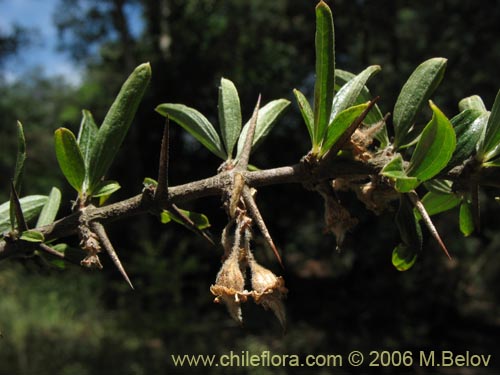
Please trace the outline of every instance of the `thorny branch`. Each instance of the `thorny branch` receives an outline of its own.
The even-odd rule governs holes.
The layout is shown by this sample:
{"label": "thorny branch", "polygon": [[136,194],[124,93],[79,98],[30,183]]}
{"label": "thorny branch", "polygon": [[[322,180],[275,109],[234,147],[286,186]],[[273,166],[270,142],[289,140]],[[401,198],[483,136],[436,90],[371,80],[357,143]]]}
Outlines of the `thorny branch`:
{"label": "thorny branch", "polygon": [[[326,165],[320,165],[312,169],[308,163],[303,161],[293,165],[257,171],[240,171],[249,187],[259,187],[279,184],[298,183],[307,186],[313,186],[322,182],[340,177],[376,175],[387,161],[374,158],[368,162],[338,159],[333,163]],[[85,215],[85,220],[89,222],[98,221],[103,224],[113,221],[157,210],[157,204],[154,199],[154,189],[145,188],[142,193],[127,199],[101,207],[89,207],[83,212],[76,212],[58,220],[52,224],[32,229],[42,233],[46,241],[70,236],[77,233],[81,215]],[[168,192],[170,203],[181,203],[209,196],[220,196],[233,180],[233,175],[227,171],[223,171],[214,176],[176,186],[170,186]],[[22,248],[19,243],[8,241],[0,241],[0,260],[17,255],[23,255]],[[456,167],[446,177],[453,181],[462,180],[467,181],[468,176],[463,175]],[[478,182],[484,185],[493,186],[499,186],[498,175],[496,178]],[[26,245],[26,253],[33,248]]]}

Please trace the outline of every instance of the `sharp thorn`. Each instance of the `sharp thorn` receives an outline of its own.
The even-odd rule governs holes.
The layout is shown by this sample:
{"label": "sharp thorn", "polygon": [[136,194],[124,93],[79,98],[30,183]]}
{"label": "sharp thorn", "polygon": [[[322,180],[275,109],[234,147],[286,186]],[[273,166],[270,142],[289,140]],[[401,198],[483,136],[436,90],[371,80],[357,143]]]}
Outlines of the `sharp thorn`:
{"label": "sharp thorn", "polygon": [[162,139],[161,146],[159,163],[158,180],[158,185],[157,185],[154,198],[157,202],[164,203],[168,201],[168,179],[169,157],[169,118],[167,115],[166,119]]}
{"label": "sharp thorn", "polygon": [[282,259],[277,248],[274,243],[261,214],[250,191],[249,187],[245,185],[242,193],[244,201],[260,231],[264,238],[276,257],[281,267],[284,269]]}
{"label": "sharp thorn", "polygon": [[104,228],[101,223],[96,222],[92,222],[91,226],[93,230],[97,235],[102,245],[103,245],[114,264],[117,268],[121,274],[133,291],[134,289],[133,285],[131,282],[117,254],[113,246],[110,241]]}
{"label": "sharp thorn", "polygon": [[[28,227],[26,222],[24,216],[18,195],[13,181],[11,181],[11,205],[13,205],[14,212],[16,221],[17,221],[18,227],[21,232],[24,231],[28,230]],[[12,226],[14,226],[14,223],[11,223]]]}
{"label": "sharp thorn", "polygon": [[259,108],[260,108],[261,95],[259,94],[256,105],[253,112],[247,134],[245,140],[243,148],[237,166],[238,170],[242,171],[246,171],[248,166],[249,161],[253,143],[258,117]]}
{"label": "sharp thorn", "polygon": [[417,209],[420,214],[422,219],[432,235],[438,243],[441,248],[448,258],[452,261],[452,258],[447,248],[441,238],[429,215],[428,215],[427,211],[422,203],[419,199],[415,191],[408,193],[408,194],[412,202]]}

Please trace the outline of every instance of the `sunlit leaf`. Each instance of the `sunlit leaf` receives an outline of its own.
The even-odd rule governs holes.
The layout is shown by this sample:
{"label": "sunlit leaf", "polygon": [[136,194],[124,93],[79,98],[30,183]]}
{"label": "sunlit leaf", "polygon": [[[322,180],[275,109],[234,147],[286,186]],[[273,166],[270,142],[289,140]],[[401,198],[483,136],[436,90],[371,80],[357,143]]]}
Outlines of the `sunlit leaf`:
{"label": "sunlit leaf", "polygon": [[213,126],[205,116],[198,111],[182,104],[176,104],[167,103],[158,105],[155,110],[163,116],[167,116],[181,126],[210,151],[223,160],[227,160],[227,155],[223,147],[219,136]]}
{"label": "sunlit leaf", "polygon": [[333,99],[332,109],[329,121],[331,123],[337,115],[354,104],[361,93],[367,82],[374,74],[378,73],[382,69],[377,65],[373,65],[364,70],[349,81],[338,91]]}
{"label": "sunlit leaf", "polygon": [[64,175],[71,186],[80,193],[82,192],[83,183],[85,178],[85,164],[74,134],[69,130],[65,128],[60,128],[55,131],[55,144],[56,156],[60,167]]}
{"label": "sunlit leaf", "polygon": [[314,138],[314,115],[308,100],[299,90],[295,89],[293,91],[295,96],[301,113],[305,123],[312,143]]}
{"label": "sunlit leaf", "polygon": [[491,113],[488,120],[485,131],[484,139],[478,150],[478,159],[486,162],[500,155],[500,90],[499,90],[492,108]]}
{"label": "sunlit leaf", "polygon": [[321,148],[320,156],[325,155],[338,140],[341,136],[349,127],[363,112],[369,105],[369,103],[365,103],[345,109],[337,115],[328,128],[326,136]]}
{"label": "sunlit leaf", "polygon": [[138,107],[146,90],[151,77],[151,68],[149,63],[145,63],[138,66],[131,74],[125,82],[113,103],[107,113],[98,131],[90,151],[89,164],[89,191],[91,194],[93,190],[97,185],[104,175],[105,176],[115,157],[118,152],[132,122]]}
{"label": "sunlit leaf", "polygon": [[388,164],[386,164],[380,173],[385,176],[390,178],[395,181],[395,186],[396,191],[403,193],[408,192],[414,189],[418,186],[419,182],[416,177],[409,177],[406,172],[404,166],[404,162],[401,154],[397,154]]}
{"label": "sunlit leaf", "polygon": [[[37,217],[40,212],[47,201],[49,197],[42,195],[30,195],[32,196],[27,196],[20,199],[21,207],[24,216],[27,223]],[[10,229],[11,226],[10,221],[10,202],[8,201],[0,205],[0,233]]]}
{"label": "sunlit leaf", "polygon": [[316,29],[315,40],[316,62],[316,77],[314,93],[314,104],[313,108],[314,118],[314,129],[313,148],[317,152],[326,132],[330,116],[335,86],[335,60],[334,29],[332,13],[326,2],[320,1],[316,7]]}
{"label": "sunlit leaf", "polygon": [[219,119],[219,123],[223,140],[225,145],[228,157],[231,158],[234,146],[238,140],[241,130],[242,124],[241,107],[237,89],[233,83],[229,79],[222,78],[219,90],[219,99],[218,103]]}
{"label": "sunlit leaf", "polygon": [[399,95],[394,108],[393,120],[395,135],[394,146],[397,148],[405,143],[408,143],[406,137],[415,120],[417,115],[424,104],[429,98],[438,86],[443,78],[447,60],[443,58],[432,58],[419,65],[411,75],[403,87]]}
{"label": "sunlit leaf", "polygon": [[44,235],[40,232],[33,230],[29,230],[21,233],[20,238],[21,240],[29,242],[33,242],[37,243],[42,242],[45,240]]}
{"label": "sunlit leaf", "polygon": [[[257,118],[257,122],[254,136],[252,144],[252,152],[263,142],[278,120],[284,113],[290,104],[290,101],[283,99],[277,99],[279,100],[274,100],[266,104],[266,105],[259,109]],[[247,135],[250,124],[249,120],[242,129],[237,148],[237,158],[239,158],[243,149],[245,140]]]}
{"label": "sunlit leaf", "polygon": [[82,110],[82,119],[81,121],[77,139],[77,142],[85,164],[86,172],[83,190],[86,191],[89,185],[89,173],[90,165],[89,167],[91,151],[97,137],[98,132],[98,128],[92,116],[91,112],[87,110]]}
{"label": "sunlit leaf", "polygon": [[36,224],[36,227],[52,224],[56,217],[60,206],[61,200],[61,193],[59,189],[55,187],[53,187],[50,192],[47,201],[43,207],[39,217]]}
{"label": "sunlit leaf", "polygon": [[408,176],[415,177],[420,181],[425,181],[433,177],[441,171],[448,163],[456,147],[456,142],[455,133],[450,122],[437,106],[430,102],[430,106],[433,112],[433,116],[431,120],[424,129],[413,153],[407,172]]}
{"label": "sunlit leaf", "polygon": [[474,96],[467,97],[461,100],[458,105],[460,112],[462,112],[468,110],[474,110],[479,111],[483,113],[487,111],[483,101],[480,96],[476,95],[472,95]]}
{"label": "sunlit leaf", "polygon": [[[206,215],[190,211],[179,209],[179,211],[189,218],[199,230],[203,230],[208,228],[211,226],[209,221]],[[167,210],[163,210],[160,216],[161,222],[165,224],[173,220],[177,223],[185,226],[185,223],[176,215],[172,212]],[[189,226],[188,229],[192,229]]]}
{"label": "sunlit leaf", "polygon": [[92,195],[92,197],[97,197],[108,196],[115,192],[121,188],[120,184],[116,181],[110,180],[105,180],[107,181],[103,181],[96,187],[95,191]]}
{"label": "sunlit leaf", "polygon": [[415,263],[417,258],[417,251],[408,246],[404,244],[400,244],[393,250],[392,257],[392,263],[398,271],[406,271],[410,269]]}
{"label": "sunlit leaf", "polygon": [[[336,76],[335,85],[335,91],[338,93],[343,86],[357,76],[350,72],[336,68],[335,72]],[[364,123],[371,125],[383,120],[383,116],[381,111],[377,104],[375,104],[372,109],[365,118]],[[353,104],[355,105],[365,103],[372,100],[373,98],[367,86],[365,85],[360,92]]]}

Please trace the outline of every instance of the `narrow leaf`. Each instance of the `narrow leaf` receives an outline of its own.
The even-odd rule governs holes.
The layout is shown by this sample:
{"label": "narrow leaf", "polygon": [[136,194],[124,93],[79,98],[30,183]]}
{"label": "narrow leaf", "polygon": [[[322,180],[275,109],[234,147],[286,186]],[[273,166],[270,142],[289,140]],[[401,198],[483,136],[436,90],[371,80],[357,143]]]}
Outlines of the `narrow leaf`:
{"label": "narrow leaf", "polygon": [[[26,158],[26,145],[24,132],[22,123],[19,120],[17,123],[17,141],[18,139],[17,152],[16,163],[14,173],[13,181],[12,181],[14,189],[17,194],[21,194],[21,188],[22,180],[24,169],[24,165]],[[15,211],[13,203],[10,209],[10,219],[13,226],[15,219]]]}
{"label": "narrow leaf", "polygon": [[368,107],[369,103],[365,103],[359,105],[348,108],[339,113],[328,127],[327,133],[324,141],[321,147],[320,157],[327,153],[330,149],[338,140],[341,136],[349,127],[363,112]]}
{"label": "narrow leaf", "polygon": [[[357,76],[350,72],[336,68],[335,73],[336,80],[335,83],[335,91],[338,93],[343,86]],[[365,124],[374,124],[379,122],[383,120],[384,118],[380,109],[376,104],[373,109],[367,116],[365,120]],[[366,84],[362,89],[358,96],[353,104],[361,104],[371,100],[373,97],[370,92]]]}
{"label": "narrow leaf", "polygon": [[227,155],[223,148],[220,138],[213,126],[203,114],[194,109],[181,104],[176,104],[167,103],[158,105],[155,110],[163,116],[167,116],[181,126],[210,151],[223,160],[227,160]]}
{"label": "narrow leaf", "polygon": [[[252,145],[252,152],[263,142],[281,116],[283,115],[290,104],[290,101],[283,99],[278,99],[270,102],[258,110],[256,127]],[[251,121],[250,119],[242,129],[238,143],[237,150],[237,158],[240,158]]]}
{"label": "narrow leaf", "polygon": [[398,271],[406,271],[410,269],[415,263],[417,258],[417,251],[409,246],[404,244],[400,244],[393,250],[392,257],[392,263]]}
{"label": "narrow leaf", "polygon": [[379,65],[374,65],[367,68],[349,81],[338,91],[333,100],[332,109],[329,121],[331,123],[339,113],[355,104],[357,99],[361,93],[367,82],[374,74],[378,73],[381,69]]}
{"label": "narrow leaf", "polygon": [[426,61],[419,65],[411,75],[403,87],[399,95],[394,108],[393,121],[395,133],[395,139],[394,144],[395,148],[407,143],[405,139],[409,131],[413,124],[418,113],[426,101],[427,101],[438,86],[443,78],[447,60],[443,58],[434,58]]}
{"label": "narrow leaf", "polygon": [[321,1],[316,7],[316,29],[315,40],[316,62],[316,77],[314,95],[314,130],[313,149],[316,147],[319,152],[319,147],[323,138],[324,138],[329,121],[335,85],[335,62],[334,39],[334,28],[331,10],[325,2]]}
{"label": "narrow leaf", "polygon": [[26,145],[24,132],[22,123],[18,121],[17,124],[17,131],[18,145],[16,163],[14,174],[14,177],[13,181],[16,192],[20,194],[22,178],[24,169],[24,165],[26,158]]}
{"label": "narrow leaf", "polygon": [[455,133],[450,122],[437,106],[430,101],[430,106],[433,112],[433,116],[431,120],[424,129],[413,153],[407,172],[408,176],[415,177],[420,181],[425,181],[433,177],[441,171],[448,163],[456,147],[456,142]]}
{"label": "narrow leaf", "polygon": [[[178,208],[178,211],[190,219],[194,225],[197,229],[202,230],[208,229],[211,225],[207,216],[203,214],[199,213]],[[167,223],[172,220],[177,223],[186,226],[185,222],[179,217],[174,213],[168,210],[163,210],[161,214],[161,223]],[[192,229],[189,226],[188,229]]]}
{"label": "narrow leaf", "polygon": [[306,125],[311,141],[313,144],[314,134],[314,115],[308,100],[299,90],[295,89],[293,91],[295,96],[301,113],[304,121]]}
{"label": "narrow leaf", "polygon": [[476,95],[472,95],[474,96],[467,97],[461,100],[458,105],[460,112],[467,110],[475,110],[479,111],[483,113],[487,111],[483,101],[480,96]]}
{"label": "narrow leaf", "polygon": [[86,110],[82,110],[82,118],[77,138],[77,142],[85,164],[86,171],[83,189],[83,191],[86,191],[89,185],[89,181],[90,157],[93,145],[97,137],[98,132],[98,128],[96,124],[90,111]]}
{"label": "narrow leaf", "polygon": [[464,236],[470,236],[474,231],[474,223],[471,204],[466,200],[464,199],[460,206],[459,219],[459,223],[460,229]]}
{"label": "narrow leaf", "polygon": [[395,181],[395,186],[396,191],[403,193],[408,192],[414,189],[419,184],[418,180],[414,177],[409,177],[406,173],[402,156],[398,153],[389,163],[385,165],[380,173],[382,175],[390,178]]}
{"label": "narrow leaf", "polygon": [[121,188],[120,184],[116,181],[111,180],[101,181],[100,184],[95,188],[95,192],[92,195],[92,197],[97,197],[108,196],[117,191]]}
{"label": "narrow leaf", "polygon": [[13,230],[16,226],[14,224],[14,218],[17,223],[17,229],[24,231],[28,230],[27,222],[26,222],[21,206],[18,195],[14,186],[14,182],[11,182],[10,206],[10,212],[11,226]]}
{"label": "narrow leaf", "polygon": [[52,224],[56,218],[59,208],[61,200],[61,193],[59,189],[55,187],[53,187],[50,192],[47,201],[43,207],[39,217],[36,224],[36,227]]}
{"label": "narrow leaf", "polygon": [[96,124],[90,111],[86,110],[82,110],[82,118],[78,134],[77,141],[84,160],[86,166],[88,166],[90,158],[92,146],[95,141],[96,137],[97,139],[98,128]]}
{"label": "narrow leaf", "polygon": [[219,100],[218,104],[219,116],[219,123],[223,140],[227,151],[228,158],[231,158],[234,146],[238,140],[241,130],[242,124],[241,107],[237,89],[233,83],[229,79],[222,78],[219,90]]}
{"label": "narrow leaf", "polygon": [[425,182],[424,185],[429,191],[438,194],[443,194],[445,195],[450,194],[454,191],[452,191],[453,182],[449,180],[437,179],[433,179]]}
{"label": "narrow leaf", "polygon": [[43,242],[45,239],[43,233],[33,230],[28,230],[21,233],[20,238],[21,240],[29,242],[35,242],[33,243],[39,242]]}
{"label": "narrow leaf", "polygon": [[151,68],[149,63],[145,63],[138,66],[131,74],[125,82],[106,115],[101,126],[98,131],[89,157],[89,164],[91,168],[89,171],[89,192],[91,193],[98,183],[107,172],[115,157],[126,135],[141,101],[151,77]]}
{"label": "narrow leaf", "polygon": [[65,128],[60,128],[55,131],[55,147],[57,160],[62,171],[67,180],[74,189],[81,193],[85,176],[85,166],[83,158],[74,135],[71,131]]}
{"label": "narrow leaf", "polygon": [[[29,222],[38,216],[38,215],[47,201],[49,197],[42,195],[30,195],[32,196],[27,196],[20,199],[21,207],[25,220]],[[8,231],[11,226],[10,217],[10,200],[0,205],[0,232]]]}
{"label": "narrow leaf", "polygon": [[498,92],[489,117],[485,132],[484,140],[478,152],[479,156],[479,160],[488,161],[494,158],[500,154],[500,89]]}

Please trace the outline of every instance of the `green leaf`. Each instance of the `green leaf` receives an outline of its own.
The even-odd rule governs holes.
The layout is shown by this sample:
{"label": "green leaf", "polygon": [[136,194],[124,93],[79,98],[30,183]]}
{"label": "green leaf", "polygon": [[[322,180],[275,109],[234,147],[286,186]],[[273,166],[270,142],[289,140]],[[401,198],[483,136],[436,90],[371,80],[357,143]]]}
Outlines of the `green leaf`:
{"label": "green leaf", "polygon": [[491,160],[482,164],[482,166],[487,168],[490,167],[500,167],[500,157],[497,158],[492,160]]}
{"label": "green leaf", "polygon": [[85,178],[85,164],[74,134],[69,130],[65,128],[60,128],[55,131],[55,142],[56,156],[60,167],[67,180],[70,184],[78,193],[82,192],[83,183]]}
{"label": "green leaf", "polygon": [[92,197],[97,197],[108,196],[115,192],[121,188],[120,184],[116,181],[110,180],[105,180],[107,181],[103,181],[96,187],[95,191],[92,195]]}
{"label": "green leaf", "polygon": [[[433,192],[429,192],[425,194],[421,201],[429,216],[431,216],[443,212],[447,211],[459,205],[461,201],[461,198],[454,194],[442,194]],[[415,209],[415,214],[418,220],[422,220],[420,213]]]}
{"label": "green leaf", "polygon": [[470,157],[475,151],[479,140],[484,131],[484,127],[486,124],[487,118],[481,116],[483,112],[476,109],[466,109],[450,120],[455,132],[457,141],[455,150],[448,164],[447,169],[449,169],[460,164]]}
{"label": "green leaf", "polygon": [[[336,68],[335,73],[336,74],[335,91],[338,93],[343,86],[357,76],[350,72]],[[372,109],[367,115],[363,122],[370,125],[377,123],[383,120],[383,116],[377,104],[375,104]],[[372,100],[372,96],[366,84],[362,89],[355,101],[351,104],[355,105],[364,103]]]}
{"label": "green leaf", "polygon": [[149,63],[145,63],[138,66],[130,75],[121,88],[116,98],[108,111],[98,132],[92,147],[89,159],[89,192],[91,194],[102,178],[106,174],[116,155],[126,135],[141,101],[151,77],[151,68]]}
{"label": "green leaf", "polygon": [[400,244],[393,250],[392,257],[392,263],[398,271],[406,271],[410,269],[415,263],[417,258],[417,252],[410,247],[404,244]]}
{"label": "green leaf", "polygon": [[337,116],[341,112],[350,107],[354,104],[361,93],[367,82],[372,76],[380,71],[381,67],[377,65],[374,65],[367,68],[347,82],[337,93],[333,99],[332,109],[329,122],[332,122]]}
{"label": "green leaf", "polygon": [[335,72],[334,29],[332,13],[326,2],[320,1],[316,7],[316,29],[315,40],[316,62],[316,77],[314,93],[314,104],[313,108],[314,114],[314,126],[313,151],[318,151],[326,132],[330,116],[335,84]]}
{"label": "green leaf", "polygon": [[475,110],[479,111],[483,113],[487,111],[483,101],[480,96],[476,95],[472,95],[474,96],[467,97],[461,100],[458,105],[460,113],[461,112],[468,110]]}
{"label": "green leaf", "polygon": [[349,127],[363,112],[369,105],[369,103],[365,103],[359,105],[348,108],[339,113],[332,122],[329,126],[327,132],[325,139],[321,147],[321,150],[319,155],[320,157],[327,153],[331,148],[338,140],[341,136]]}
{"label": "green leaf", "polygon": [[483,143],[480,145],[478,153],[478,159],[485,162],[490,160],[494,158],[500,154],[500,91],[499,89],[494,103],[486,126],[484,138]]}
{"label": "green leaf", "polygon": [[55,187],[53,187],[48,197],[47,201],[43,207],[39,217],[36,224],[36,227],[52,224],[56,217],[60,206],[61,198],[61,193],[59,189]]}
{"label": "green leaf", "polygon": [[219,117],[219,123],[223,140],[227,151],[228,158],[231,158],[234,146],[238,140],[241,130],[242,124],[241,107],[237,89],[233,83],[229,79],[222,78],[219,90],[219,99],[218,103]]}
{"label": "green leaf", "polygon": [[403,87],[399,95],[394,108],[393,120],[395,135],[394,145],[396,149],[403,144],[408,133],[413,124],[418,113],[426,101],[427,101],[438,86],[443,78],[447,60],[443,58],[432,58],[419,65],[411,75]]}
{"label": "green leaf", "polygon": [[421,182],[428,180],[438,174],[448,163],[456,147],[456,142],[455,133],[450,122],[437,106],[430,101],[430,106],[433,112],[433,116],[431,120],[424,129],[413,153],[407,172],[408,176],[415,177]]}
{"label": "green leaf", "polygon": [[294,89],[293,91],[295,96],[301,113],[305,123],[312,143],[314,138],[314,115],[309,103],[306,97],[298,90]]}
{"label": "green leaf", "polygon": [[[40,212],[47,201],[49,197],[42,195],[30,195],[32,196],[27,196],[20,199],[21,207],[26,221],[28,222],[34,219]],[[10,202],[8,201],[0,205],[0,233],[10,229]]]}
{"label": "green leaf", "polygon": [[16,192],[20,194],[22,178],[24,169],[24,165],[26,158],[26,145],[24,132],[22,123],[18,121],[17,123],[18,145],[16,163],[13,182]]}
{"label": "green leaf", "polygon": [[[258,145],[262,143],[278,120],[290,104],[290,101],[283,99],[277,99],[279,100],[274,100],[268,103],[258,111],[257,122],[252,145],[252,151],[256,149]],[[238,142],[237,153],[237,158],[239,158],[244,146],[247,133],[250,125],[250,121],[248,121],[243,128]]]}
{"label": "green leaf", "polygon": [[45,239],[43,233],[33,230],[29,230],[21,233],[20,238],[20,239],[24,241],[36,243],[40,243],[44,241]]}
{"label": "green leaf", "polygon": [[210,151],[223,160],[227,160],[227,155],[223,148],[220,138],[215,129],[205,116],[196,110],[181,104],[176,104],[166,103],[158,105],[155,110],[162,115],[166,117],[167,116],[181,126]]}
{"label": "green leaf", "polygon": [[433,179],[425,182],[424,181],[424,186],[431,192],[438,194],[451,194],[452,192],[452,188],[453,182],[449,180],[437,179]]}
{"label": "green leaf", "polygon": [[[13,182],[13,186],[18,196],[20,193],[24,169],[24,165],[26,158],[26,145],[24,132],[22,123],[19,121],[17,121],[17,138],[18,142],[16,162],[14,173]],[[12,203],[10,207],[10,222],[15,223],[15,212],[14,203]],[[15,198],[11,195],[11,201]],[[14,229],[13,226],[14,224],[12,224],[12,229]]]}
{"label": "green leaf", "polygon": [[155,187],[159,184],[158,183],[155,179],[149,177],[145,177],[143,181],[143,186],[148,187],[146,186],[151,186]]}
{"label": "green leaf", "polygon": [[402,156],[398,153],[389,163],[384,166],[380,174],[395,180],[395,186],[394,186],[397,191],[402,193],[411,191],[417,186],[419,182],[415,177],[411,177],[407,176],[404,166],[404,162]]}
{"label": "green leaf", "polygon": [[[199,230],[203,230],[208,228],[211,226],[209,221],[206,215],[202,214],[181,209],[178,210],[181,212],[191,220]],[[165,224],[173,220],[177,223],[185,226],[185,224],[178,216],[171,212],[167,210],[163,210],[160,216],[161,222]],[[190,226],[186,228],[191,229]]]}
{"label": "green leaf", "polygon": [[472,209],[470,202],[464,199],[460,206],[459,219],[459,223],[460,229],[464,236],[468,236],[472,234],[474,230],[474,223]]}
{"label": "green leaf", "polygon": [[86,172],[84,184],[83,191],[86,191],[89,185],[89,181],[90,157],[93,145],[97,137],[98,132],[98,128],[96,124],[90,111],[84,109],[82,112],[82,121],[81,121],[78,135],[77,140],[78,145],[84,161]]}

